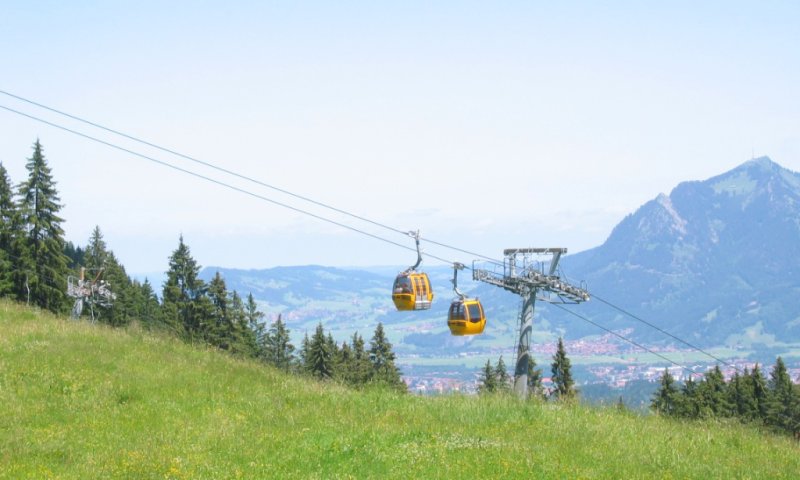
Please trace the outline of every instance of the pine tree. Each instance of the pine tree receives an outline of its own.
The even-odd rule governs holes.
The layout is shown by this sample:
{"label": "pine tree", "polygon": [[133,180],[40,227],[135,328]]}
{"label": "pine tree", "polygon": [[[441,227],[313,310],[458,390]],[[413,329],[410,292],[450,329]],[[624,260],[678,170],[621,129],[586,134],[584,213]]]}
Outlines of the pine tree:
{"label": "pine tree", "polygon": [[13,194],[11,184],[8,177],[7,171],[4,166],[0,162],[0,298],[12,294],[14,289],[14,283],[12,273],[13,268],[12,253],[13,224],[16,213],[13,201]]}
{"label": "pine tree", "polygon": [[677,398],[675,411],[677,416],[688,418],[700,418],[700,405],[698,391],[698,383],[696,382],[690,377],[685,382]]}
{"label": "pine tree", "polygon": [[490,394],[497,391],[497,371],[492,365],[490,360],[487,361],[481,373],[478,382],[478,394]]}
{"label": "pine tree", "polygon": [[50,169],[43,154],[41,145],[37,139],[34,145],[34,151],[26,166],[29,174],[27,180],[20,185],[18,191],[17,224],[21,230],[14,240],[13,254],[16,258],[14,281],[18,298],[55,312],[65,311],[68,304],[65,290],[68,259],[64,253],[65,242],[63,238],[64,232],[61,226],[63,219],[58,216],[61,207]]}
{"label": "pine tree", "polygon": [[230,319],[234,327],[235,338],[233,352],[250,358],[257,358],[258,354],[258,348],[256,332],[250,328],[245,305],[237,291],[233,291],[230,295],[230,302],[229,313]]}
{"label": "pine tree", "polygon": [[157,296],[148,279],[146,278],[142,284],[135,283],[133,287],[139,290],[138,297],[139,301],[136,306],[135,315],[141,321],[143,326],[148,329],[154,329],[163,327],[161,315],[161,307]]}
{"label": "pine tree", "polygon": [[371,376],[372,366],[370,361],[369,354],[365,349],[365,341],[356,331],[352,338],[352,351],[353,359],[352,363],[351,382],[353,386],[363,386],[367,384]]}
{"label": "pine tree", "polygon": [[751,384],[749,370],[745,367],[743,374],[741,375],[736,371],[728,384],[728,401],[730,404],[734,415],[743,421],[754,421],[758,416],[758,410],[752,383]]}
{"label": "pine tree", "polygon": [[651,403],[650,408],[659,414],[670,416],[675,414],[676,406],[676,399],[678,392],[674,379],[666,367],[661,377],[660,386],[654,394]]}
{"label": "pine tree", "polygon": [[309,373],[311,368],[310,367],[310,339],[306,331],[303,338],[301,342],[301,346],[298,353],[299,354],[298,369],[301,373]]}
{"label": "pine tree", "polygon": [[726,384],[722,373],[718,365],[705,374],[703,379],[698,386],[698,396],[700,412],[700,416],[704,418],[730,416],[732,408],[728,400],[728,396],[726,392]]}
{"label": "pine tree", "polygon": [[758,364],[756,364],[750,374],[749,381],[750,385],[753,390],[753,396],[756,406],[756,416],[761,422],[766,422],[768,412],[769,396],[769,392],[766,380],[761,371],[761,369]]}
{"label": "pine tree", "polygon": [[83,261],[85,253],[84,249],[79,246],[74,245],[71,241],[66,241],[64,248],[64,253],[68,260],[68,269],[71,271],[78,271],[81,266],[83,266]]}
{"label": "pine tree", "polygon": [[560,400],[569,400],[573,399],[577,396],[577,392],[574,387],[574,381],[571,374],[571,363],[566,354],[562,339],[559,338],[556,352],[553,357],[553,362],[551,366],[552,378],[554,385],[553,395]]}
{"label": "pine tree", "polygon": [[169,268],[162,295],[162,304],[165,320],[174,330],[190,341],[205,340],[205,334],[212,307],[211,303],[205,294],[207,288],[205,284],[198,276],[200,267],[191,255],[189,247],[185,244],[181,234],[178,247],[169,258]]}
{"label": "pine tree", "polygon": [[781,357],[778,357],[775,365],[770,373],[770,379],[768,383],[769,394],[767,405],[767,423],[782,430],[790,431],[792,428],[792,419],[793,415],[792,408],[794,389],[785,365]]}
{"label": "pine tree", "polygon": [[511,388],[511,378],[508,373],[507,368],[501,354],[499,358],[495,369],[497,382],[497,390],[501,392],[508,392]]}
{"label": "pine tree", "polygon": [[308,345],[307,358],[308,372],[313,376],[320,379],[330,379],[333,375],[333,356],[326,338],[323,326],[319,323],[314,334],[311,338]]}
{"label": "pine tree", "polygon": [[335,378],[349,386],[355,386],[353,380],[352,370],[354,362],[353,352],[351,347],[347,342],[343,342],[341,347],[337,349],[337,355],[335,356],[334,363]]}
{"label": "pine tree", "polygon": [[[293,362],[293,353],[295,348],[291,343],[290,338],[290,334],[282,320],[280,313],[277,319],[271,326],[265,337],[265,342],[263,346],[263,353],[265,361],[284,371],[289,371]],[[307,334],[304,340],[304,351],[307,351],[307,345],[309,341]],[[301,356],[305,357],[305,353]]]}
{"label": "pine tree", "polygon": [[245,304],[244,311],[245,318],[249,328],[252,333],[255,344],[254,356],[258,358],[264,358],[264,348],[266,340],[266,328],[263,322],[264,314],[258,310],[257,304],[251,292],[249,293]]}
{"label": "pine tree", "polygon": [[100,230],[99,226],[95,226],[90,236],[88,244],[84,253],[83,261],[82,263],[89,272],[97,272],[105,267],[108,257],[108,251],[106,243]]}
{"label": "pine tree", "polygon": [[206,293],[211,302],[212,308],[211,315],[204,333],[208,343],[224,350],[232,350],[235,339],[234,325],[229,314],[229,301],[227,288],[224,280],[218,270],[208,286]]}
{"label": "pine tree", "polygon": [[370,381],[376,384],[387,386],[396,390],[405,392],[407,388],[400,375],[400,371],[395,364],[395,355],[392,350],[392,346],[385,335],[382,323],[379,323],[370,342],[369,357],[372,367],[372,373]]}

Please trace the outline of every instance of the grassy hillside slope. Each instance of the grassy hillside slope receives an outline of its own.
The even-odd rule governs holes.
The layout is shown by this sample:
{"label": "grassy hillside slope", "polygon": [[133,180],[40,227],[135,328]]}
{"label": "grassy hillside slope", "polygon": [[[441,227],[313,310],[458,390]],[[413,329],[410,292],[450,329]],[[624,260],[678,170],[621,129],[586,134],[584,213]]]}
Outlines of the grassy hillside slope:
{"label": "grassy hillside slope", "polygon": [[123,331],[67,321],[0,301],[0,478],[545,478],[800,478],[800,448],[794,441],[734,425],[680,423],[654,417],[643,418],[610,410],[519,402],[512,398],[441,397],[432,399],[374,391],[357,392],[287,376],[256,364],[133,330]]}

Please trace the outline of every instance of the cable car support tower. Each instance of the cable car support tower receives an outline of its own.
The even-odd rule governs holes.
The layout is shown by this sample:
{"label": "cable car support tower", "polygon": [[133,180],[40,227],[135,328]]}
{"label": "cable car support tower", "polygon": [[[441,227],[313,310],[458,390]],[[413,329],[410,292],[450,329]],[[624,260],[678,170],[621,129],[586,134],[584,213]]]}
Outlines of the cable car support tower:
{"label": "cable car support tower", "polygon": [[[522,398],[526,398],[528,393],[528,374],[534,310],[536,299],[550,303],[569,304],[577,304],[591,299],[587,289],[569,284],[558,275],[558,264],[561,256],[567,252],[567,248],[513,248],[504,250],[504,260],[501,273],[499,264],[495,264],[493,269],[482,269],[473,267],[473,279],[499,287],[522,297],[522,307],[519,320],[519,336],[517,344],[517,356],[514,379],[514,392]],[[550,257],[548,261],[540,260],[544,257]]]}

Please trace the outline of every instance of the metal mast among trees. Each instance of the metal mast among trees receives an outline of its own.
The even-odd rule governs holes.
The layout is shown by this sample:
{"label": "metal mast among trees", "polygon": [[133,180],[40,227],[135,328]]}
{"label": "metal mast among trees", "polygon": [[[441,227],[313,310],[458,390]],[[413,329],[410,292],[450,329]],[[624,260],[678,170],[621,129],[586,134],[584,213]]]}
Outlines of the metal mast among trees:
{"label": "metal mast among trees", "polygon": [[491,269],[473,268],[473,279],[499,287],[522,297],[522,308],[519,321],[519,336],[517,344],[517,359],[515,367],[514,384],[514,392],[523,399],[528,396],[528,382],[530,351],[534,309],[536,299],[550,303],[577,304],[590,300],[590,295],[585,289],[569,284],[558,275],[558,264],[561,256],[567,252],[567,248],[513,248],[504,250],[504,261],[501,268],[500,264],[493,264]]}

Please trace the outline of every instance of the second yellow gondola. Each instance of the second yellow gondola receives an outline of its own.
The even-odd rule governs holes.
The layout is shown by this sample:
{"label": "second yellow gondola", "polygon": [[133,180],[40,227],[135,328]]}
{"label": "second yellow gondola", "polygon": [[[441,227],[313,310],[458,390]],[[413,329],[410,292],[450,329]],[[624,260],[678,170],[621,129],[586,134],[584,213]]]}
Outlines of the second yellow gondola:
{"label": "second yellow gondola", "polygon": [[483,333],[486,323],[486,319],[483,308],[480,302],[477,298],[468,298],[457,289],[457,276],[458,270],[464,269],[464,265],[459,263],[454,263],[454,276],[452,281],[457,298],[452,301],[448,314],[448,319],[447,323],[452,335],[456,336],[475,335]]}
{"label": "second yellow gondola", "polygon": [[448,319],[447,323],[452,335],[458,336],[471,335],[475,335],[483,333],[486,323],[486,318],[481,304],[478,299],[465,299],[454,300],[451,304],[448,314]]}

